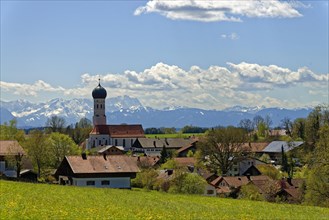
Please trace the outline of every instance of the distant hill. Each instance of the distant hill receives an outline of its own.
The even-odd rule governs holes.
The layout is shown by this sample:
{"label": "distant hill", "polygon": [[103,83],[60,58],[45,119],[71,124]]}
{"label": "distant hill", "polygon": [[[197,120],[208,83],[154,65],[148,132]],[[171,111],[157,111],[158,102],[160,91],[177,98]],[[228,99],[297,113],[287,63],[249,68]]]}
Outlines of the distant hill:
{"label": "distant hill", "polygon": [[[249,107],[236,106],[222,110],[207,110],[195,108],[179,107],[168,107],[161,110],[143,106],[137,98],[132,98],[128,96],[119,96],[121,97],[109,98],[106,101],[106,106],[107,124],[138,123],[142,124],[144,128],[153,127],[173,127],[180,128],[186,125],[190,125],[204,127],[224,126],[231,125],[236,126],[243,119],[253,119],[254,116],[259,115],[263,117],[269,115],[273,122],[272,126],[278,126],[283,118],[287,117],[293,120],[300,117],[306,117],[311,112],[311,108],[290,109],[278,108],[267,108],[263,106]],[[14,118],[17,118],[19,127],[39,127],[44,126],[48,118],[54,115],[62,117],[66,120],[67,125],[74,124],[84,117],[92,120],[93,110],[93,101],[90,99],[73,99],[69,100],[59,99],[53,99],[43,103],[33,103],[23,100],[7,102],[0,101],[1,107],[1,124]]]}

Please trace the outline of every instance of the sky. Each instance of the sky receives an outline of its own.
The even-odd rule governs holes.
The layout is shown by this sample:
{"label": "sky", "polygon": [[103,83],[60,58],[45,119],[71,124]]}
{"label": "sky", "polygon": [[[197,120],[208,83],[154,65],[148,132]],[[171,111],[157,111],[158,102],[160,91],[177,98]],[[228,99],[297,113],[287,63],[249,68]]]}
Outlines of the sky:
{"label": "sky", "polygon": [[218,110],[237,105],[294,108],[315,106],[321,104],[329,104],[328,10],[328,1],[228,0],[201,1],[196,0],[170,1],[159,0],[141,1],[11,1],[1,0],[1,76],[0,85],[2,102],[23,99],[37,103],[47,101],[54,98],[85,98],[92,99],[91,92],[98,84],[99,77],[109,97],[127,95],[139,99],[143,105],[159,109],[170,106],[180,106]]}

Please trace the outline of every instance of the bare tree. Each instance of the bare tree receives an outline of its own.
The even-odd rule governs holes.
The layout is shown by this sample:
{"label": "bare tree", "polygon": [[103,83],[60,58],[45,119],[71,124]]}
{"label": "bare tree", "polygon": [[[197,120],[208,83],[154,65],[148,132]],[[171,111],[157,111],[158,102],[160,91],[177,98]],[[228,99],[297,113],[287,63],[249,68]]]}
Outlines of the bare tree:
{"label": "bare tree", "polygon": [[64,118],[56,116],[52,116],[50,119],[49,117],[46,123],[46,127],[47,127],[53,132],[63,132],[65,126],[65,122],[66,123]]}
{"label": "bare tree", "polygon": [[292,132],[293,124],[291,120],[289,119],[291,118],[286,117],[280,121],[282,122],[281,123],[282,127],[286,130],[286,134],[291,137],[292,136]]}
{"label": "bare tree", "polygon": [[198,144],[202,153],[208,162],[208,166],[215,171],[221,171],[222,175],[225,175],[229,170],[233,164],[235,157],[241,156],[243,152],[243,147],[242,149],[243,144],[247,141],[247,134],[245,130],[241,128],[229,127],[225,128],[215,129],[208,132],[204,138]]}

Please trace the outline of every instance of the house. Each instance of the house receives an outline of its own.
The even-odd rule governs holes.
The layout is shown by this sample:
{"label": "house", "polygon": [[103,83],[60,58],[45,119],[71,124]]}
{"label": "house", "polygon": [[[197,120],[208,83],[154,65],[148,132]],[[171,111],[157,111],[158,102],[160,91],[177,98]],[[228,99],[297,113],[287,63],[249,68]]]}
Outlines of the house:
{"label": "house", "polygon": [[249,168],[249,174],[252,175],[259,175],[260,173],[255,166],[261,164],[266,164],[265,162],[258,159],[254,157],[248,156],[243,156],[239,157],[231,158],[234,160],[233,164],[227,174],[229,176],[243,176]]}
{"label": "house", "polygon": [[134,159],[136,159],[137,164],[140,168],[144,168],[155,167],[159,166],[160,157],[158,156],[135,156]]}
{"label": "house", "polygon": [[177,150],[177,157],[186,157],[188,156],[188,152],[190,151],[194,154],[196,150],[196,143],[197,141],[194,142],[186,146],[184,146]]}
{"label": "house", "polygon": [[281,164],[282,156],[282,147],[285,153],[303,145],[304,142],[300,141],[287,142],[285,141],[274,141],[272,142],[262,150],[262,153],[265,153],[269,155],[272,161],[276,164]]}
{"label": "house", "polygon": [[183,138],[166,138],[162,139],[158,138],[138,138],[133,144],[131,150],[134,152],[138,152],[146,154],[146,155],[159,156],[164,146],[167,150],[177,150],[183,147],[192,145],[196,143],[196,140],[192,138],[187,138],[189,139]]}
{"label": "house", "polygon": [[16,162],[19,162],[21,165],[20,169],[20,174],[22,174],[23,170],[27,170],[29,171],[33,170],[33,166],[31,161],[27,156],[27,155],[20,144],[15,140],[3,140],[5,141],[0,141],[0,173],[8,177],[18,178],[17,177],[17,169]]}
{"label": "house", "polygon": [[140,171],[137,165],[136,160],[132,157],[121,155],[107,156],[109,155],[88,156],[84,153],[80,156],[67,156],[65,157],[56,171],[55,174],[56,180],[57,178],[60,184],[65,185],[86,186],[99,187],[118,188],[122,188],[131,189],[131,179],[136,177],[136,173]]}
{"label": "house", "polygon": [[86,141],[86,149],[89,149],[101,146],[113,145],[118,146],[123,146],[125,151],[129,151],[136,138],[145,138],[144,131],[141,124],[134,124],[130,125],[126,124],[116,125],[107,125],[106,121],[105,106],[105,100],[107,95],[107,91],[101,86],[99,81],[98,85],[92,92],[92,96],[94,100],[93,128],[89,135],[89,137]]}
{"label": "house", "polygon": [[109,146],[102,147],[101,146],[99,150],[97,150],[97,153],[103,155],[103,154],[110,155],[123,155],[124,153],[124,148],[120,146],[107,145]]}
{"label": "house", "polygon": [[282,179],[280,182],[281,190],[276,194],[279,196],[284,200],[289,202],[290,203],[298,203],[301,201],[304,183],[305,183],[305,180],[300,178],[295,179],[289,178],[285,178],[287,179]]}

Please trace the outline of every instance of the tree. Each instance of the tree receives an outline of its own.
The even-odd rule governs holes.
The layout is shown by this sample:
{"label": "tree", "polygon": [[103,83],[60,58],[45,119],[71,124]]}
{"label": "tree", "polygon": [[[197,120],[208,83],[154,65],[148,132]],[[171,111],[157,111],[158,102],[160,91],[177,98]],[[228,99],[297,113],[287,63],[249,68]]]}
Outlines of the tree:
{"label": "tree", "polygon": [[62,132],[64,131],[65,123],[66,123],[64,118],[57,116],[52,116],[52,117],[47,119],[46,126],[46,127],[51,130],[49,131],[56,132]]}
{"label": "tree", "polygon": [[20,173],[23,166],[23,160],[24,152],[21,151],[21,147],[19,146],[18,142],[13,142],[13,143],[10,147],[9,145],[9,150],[8,155],[5,156],[5,159],[7,162],[8,167],[12,167],[15,168],[16,172],[16,175],[17,179],[20,179]]}
{"label": "tree", "polygon": [[170,183],[170,187],[169,192],[173,193],[194,194],[200,194],[204,193],[206,182],[203,178],[195,173],[187,173],[184,171],[179,169],[175,171],[173,180]]}
{"label": "tree", "polygon": [[311,204],[316,205],[329,207],[329,125],[327,124],[320,129],[319,135],[319,139],[316,145],[316,148],[314,153],[313,162],[311,165],[312,167],[309,177],[307,180],[307,186],[305,198],[307,204]]}
{"label": "tree", "polygon": [[166,162],[169,155],[168,154],[167,149],[166,151],[166,147],[164,144],[162,150],[160,153],[160,159],[159,163],[165,163]]}
{"label": "tree", "polygon": [[254,123],[249,119],[242,119],[239,123],[239,127],[244,129],[248,132],[250,132],[254,130]]}
{"label": "tree", "polygon": [[70,132],[68,133],[72,139],[73,139],[76,144],[80,144],[81,143],[87,139],[91,130],[92,130],[92,126],[91,121],[85,118],[81,118],[79,122],[75,124],[75,128],[74,129],[70,129]]}
{"label": "tree", "polygon": [[200,149],[207,160],[209,167],[215,171],[221,171],[222,175],[226,174],[231,167],[233,163],[233,158],[240,156],[243,152],[242,146],[246,142],[247,138],[247,134],[245,130],[240,128],[230,127],[222,128],[218,129],[210,130],[200,142],[197,143]]}
{"label": "tree", "polygon": [[57,168],[60,164],[64,157],[70,155],[77,155],[81,152],[78,151],[80,151],[78,147],[71,138],[67,135],[56,132],[55,133],[51,133],[49,137],[50,153],[49,163],[53,168]]}
{"label": "tree", "polygon": [[0,125],[0,140],[16,140],[19,142],[21,142],[25,140],[25,135],[24,131],[17,129],[17,123],[16,119],[14,119],[9,121],[9,125],[6,123],[3,124],[5,125]]}
{"label": "tree", "polygon": [[38,176],[40,177],[41,173],[49,164],[49,152],[50,152],[49,148],[49,144],[47,140],[47,135],[45,135],[42,131],[38,130],[34,130],[30,132],[29,137],[24,144],[28,152],[28,154],[31,159],[33,163],[37,168],[38,172]]}
{"label": "tree", "polygon": [[292,129],[292,136],[295,138],[302,138],[300,139],[305,140],[305,129],[306,119],[304,118],[298,118],[293,122]]}
{"label": "tree", "polygon": [[286,117],[285,118],[281,120],[281,126],[286,130],[286,134],[291,137],[292,137],[292,132],[293,124],[291,120],[289,119],[291,118]]}

